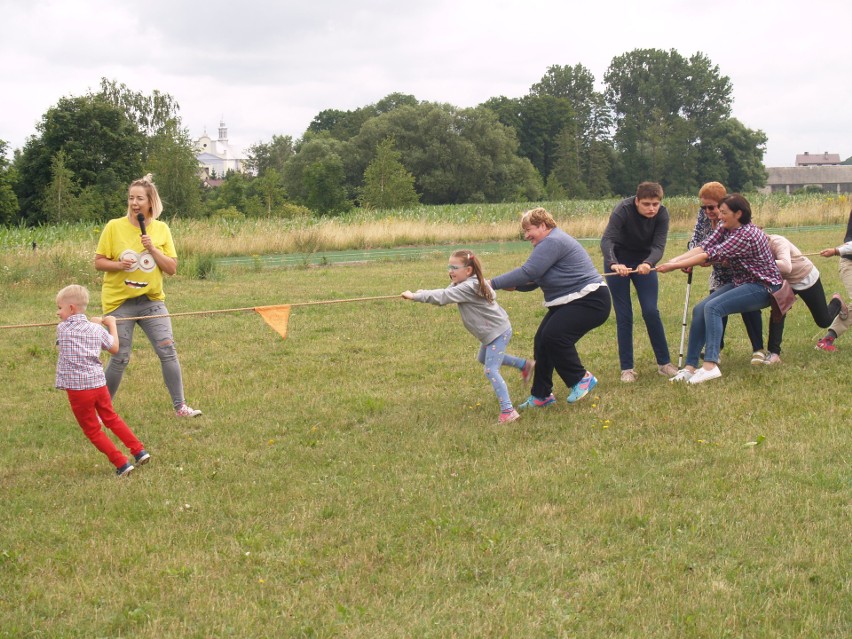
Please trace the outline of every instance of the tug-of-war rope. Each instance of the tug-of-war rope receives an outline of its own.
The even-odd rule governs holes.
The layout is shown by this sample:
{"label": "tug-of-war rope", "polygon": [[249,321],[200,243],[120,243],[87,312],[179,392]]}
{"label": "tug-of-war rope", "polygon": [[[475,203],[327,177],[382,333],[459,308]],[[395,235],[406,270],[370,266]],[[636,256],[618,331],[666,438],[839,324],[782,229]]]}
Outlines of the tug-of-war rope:
{"label": "tug-of-war rope", "polygon": [[[177,317],[253,311],[258,313],[270,327],[277,331],[282,337],[286,339],[288,322],[291,308],[299,307],[393,299],[400,299],[399,295],[392,295],[313,301],[287,304],[193,311],[122,318],[122,317],[115,318],[117,322],[126,321],[136,321],[148,319],[168,317]],[[20,324],[12,325],[0,325],[0,329],[12,329],[57,326],[59,322]],[[625,275],[634,274],[639,271],[635,269],[626,271]],[[617,276],[617,272],[603,274],[604,277]],[[821,254],[817,252],[802,255],[806,257]],[[654,272],[657,268],[651,268],[648,272]]]}

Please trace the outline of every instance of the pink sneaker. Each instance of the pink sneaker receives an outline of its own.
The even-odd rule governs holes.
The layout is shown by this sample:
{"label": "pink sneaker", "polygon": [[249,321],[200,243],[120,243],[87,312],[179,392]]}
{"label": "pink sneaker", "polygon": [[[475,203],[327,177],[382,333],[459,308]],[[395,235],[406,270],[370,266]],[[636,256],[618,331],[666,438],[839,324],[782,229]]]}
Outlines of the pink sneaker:
{"label": "pink sneaker", "polygon": [[527,387],[531,383],[532,377],[536,362],[531,359],[527,359],[521,371],[522,381]]}
{"label": "pink sneaker", "polygon": [[520,418],[520,414],[514,409],[509,412],[501,412],[498,422],[500,424],[504,424],[514,422]]}
{"label": "pink sneaker", "polygon": [[827,336],[817,341],[816,349],[823,350],[828,352],[832,352],[836,351],[836,347],[834,344],[834,338],[830,336]]}

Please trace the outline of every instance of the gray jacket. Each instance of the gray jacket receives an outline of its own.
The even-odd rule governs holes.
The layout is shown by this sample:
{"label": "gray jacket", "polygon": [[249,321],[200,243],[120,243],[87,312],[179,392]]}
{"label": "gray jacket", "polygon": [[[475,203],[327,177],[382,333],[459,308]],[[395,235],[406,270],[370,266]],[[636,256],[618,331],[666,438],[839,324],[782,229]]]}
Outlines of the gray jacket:
{"label": "gray jacket", "polygon": [[479,281],[476,276],[472,276],[457,285],[453,284],[444,289],[419,290],[414,293],[414,301],[441,306],[453,303],[457,304],[464,326],[483,344],[489,343],[511,328],[508,314],[496,301],[490,302],[479,295]]}

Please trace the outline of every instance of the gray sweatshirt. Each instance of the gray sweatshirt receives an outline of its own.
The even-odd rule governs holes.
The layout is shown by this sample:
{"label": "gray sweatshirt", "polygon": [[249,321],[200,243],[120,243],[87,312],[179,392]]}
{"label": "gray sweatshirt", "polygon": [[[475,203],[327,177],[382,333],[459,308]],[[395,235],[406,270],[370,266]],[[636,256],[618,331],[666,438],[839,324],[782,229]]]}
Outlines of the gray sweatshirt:
{"label": "gray sweatshirt", "polygon": [[603,277],[597,272],[587,251],[572,237],[557,227],[555,228],[533,248],[532,253],[524,265],[492,279],[491,284],[496,289],[516,288],[521,291],[530,291],[540,286],[546,302],[577,292],[590,284],[604,282]]}
{"label": "gray sweatshirt", "polygon": [[440,306],[453,303],[457,304],[464,326],[483,344],[489,343],[511,328],[509,317],[505,310],[494,301],[490,302],[479,295],[479,280],[475,275],[458,284],[452,284],[445,289],[419,290],[414,293],[414,301],[433,304]]}

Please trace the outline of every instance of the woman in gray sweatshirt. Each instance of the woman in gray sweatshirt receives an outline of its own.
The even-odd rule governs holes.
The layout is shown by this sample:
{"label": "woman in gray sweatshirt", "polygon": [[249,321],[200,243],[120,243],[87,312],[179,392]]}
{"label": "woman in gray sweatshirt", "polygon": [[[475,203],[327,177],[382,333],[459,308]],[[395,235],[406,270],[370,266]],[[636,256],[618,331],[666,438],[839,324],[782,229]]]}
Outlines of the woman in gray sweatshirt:
{"label": "woman in gray sweatshirt", "polygon": [[536,208],[522,214],[521,224],[525,237],[534,246],[531,255],[522,266],[492,279],[491,286],[495,289],[530,291],[540,287],[544,295],[544,305],[548,310],[541,322],[534,339],[534,354],[536,366],[530,397],[518,408],[544,407],[556,402],[553,392],[553,375],[554,369],[570,391],[567,400],[571,404],[586,396],[597,384],[597,378],[583,366],[575,345],[586,334],[606,321],[611,309],[610,295],[603,277],[595,268],[588,253],[575,239],[557,227],[554,218],[544,208]]}

